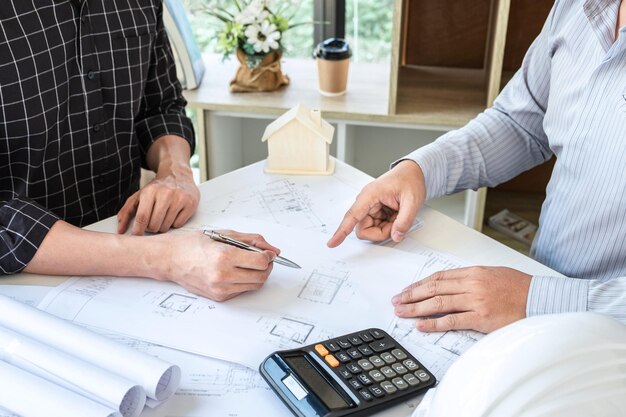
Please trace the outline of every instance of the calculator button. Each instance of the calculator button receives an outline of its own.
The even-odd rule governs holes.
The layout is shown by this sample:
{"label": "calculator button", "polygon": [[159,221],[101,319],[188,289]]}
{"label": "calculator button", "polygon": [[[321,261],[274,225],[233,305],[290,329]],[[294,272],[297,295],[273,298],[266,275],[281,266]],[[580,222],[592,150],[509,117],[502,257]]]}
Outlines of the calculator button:
{"label": "calculator button", "polygon": [[334,356],[329,354],[330,355],[325,356],[325,360],[330,366],[334,368],[339,366],[339,362]]}
{"label": "calculator button", "polygon": [[388,350],[395,347],[395,345],[389,340],[379,340],[375,342],[374,342],[369,345],[372,350],[377,353]]}
{"label": "calculator button", "polygon": [[329,354],[329,353],[328,349],[321,344],[317,344],[316,346],[315,344],[315,350],[320,356],[324,357]]}
{"label": "calculator button", "polygon": [[386,393],[391,394],[395,393],[397,390],[397,389],[392,383],[388,381],[381,382],[381,387]]}
{"label": "calculator button", "polygon": [[362,359],[358,361],[358,364],[363,370],[368,371],[372,370],[374,367],[371,363],[365,359]]}
{"label": "calculator button", "polygon": [[399,377],[392,379],[392,382],[398,389],[403,390],[407,389],[409,385],[408,384],[405,380]]}
{"label": "calculator button", "polygon": [[415,371],[413,370],[419,369],[419,366],[415,361],[411,359],[408,359],[403,362],[403,363],[406,368],[410,371]]}
{"label": "calculator button", "polygon": [[345,366],[352,374],[358,374],[362,372],[361,368],[355,364],[353,363],[351,363]]}
{"label": "calculator button", "polygon": [[362,343],[361,339],[357,336],[352,336],[348,338],[348,340],[353,346],[357,346],[362,344]]}
{"label": "calculator button", "polygon": [[325,345],[327,349],[331,352],[336,352],[340,350],[340,349],[339,345],[335,342],[326,342]]}
{"label": "calculator button", "polygon": [[374,339],[369,333],[360,333],[359,336],[363,342],[369,343],[375,340]]}
{"label": "calculator button", "polygon": [[429,380],[430,380],[430,376],[424,371],[423,370],[419,370],[415,372],[415,376],[417,376],[420,381],[425,382]]}
{"label": "calculator button", "polygon": [[339,370],[339,374],[345,379],[350,379],[352,376],[352,374],[347,368],[343,367]]}
{"label": "calculator button", "polygon": [[343,363],[347,363],[351,361],[351,359],[349,355],[347,353],[343,352],[339,352],[334,355]]}
{"label": "calculator button", "polygon": [[411,386],[415,386],[419,384],[420,382],[418,378],[412,374],[407,374],[403,376],[404,380]]}
{"label": "calculator button", "polygon": [[399,349],[395,349],[391,351],[391,354],[394,356],[399,360],[403,360],[407,358],[407,357],[406,353]]}
{"label": "calculator button", "polygon": [[[369,372],[370,377],[375,381],[378,382],[384,381],[385,377],[380,370],[373,370]],[[414,375],[413,378],[417,379]]]}
{"label": "calculator button", "polygon": [[396,372],[391,369],[390,367],[386,366],[382,368],[381,367],[381,372],[388,378],[392,378],[397,376]]}
{"label": "calculator button", "polygon": [[385,334],[381,331],[377,329],[372,329],[374,330],[370,330],[370,334],[375,338],[373,339],[381,339],[385,337]]}
{"label": "calculator button", "polygon": [[340,347],[344,349],[347,349],[353,346],[346,340],[338,340],[337,343]]}
{"label": "calculator button", "polygon": [[396,358],[391,354],[387,352],[384,352],[380,354],[380,357],[388,364],[390,364],[396,362]]}
{"label": "calculator button", "polygon": [[358,349],[354,348],[347,351],[351,358],[356,359],[362,358],[362,354],[360,353]]}
{"label": "calculator button", "polygon": [[379,398],[384,397],[385,393],[383,389],[381,387],[377,386],[373,386],[369,388],[370,392],[376,397]]}
{"label": "calculator button", "polygon": [[352,387],[352,388],[356,390],[359,390],[364,387],[363,386],[360,382],[355,379],[353,379],[349,381],[349,383]]}
{"label": "calculator button", "polygon": [[363,345],[358,347],[359,351],[364,355],[369,356],[369,355],[373,354],[373,352],[369,346]]}
{"label": "calculator button", "polygon": [[399,363],[395,363],[391,365],[391,368],[400,375],[406,374],[408,371],[406,367]]}
{"label": "calculator button", "polygon": [[369,402],[370,401],[374,398],[372,394],[368,391],[364,389],[359,392],[360,395],[364,400]]}
{"label": "calculator button", "polygon": [[369,361],[376,367],[381,367],[385,365],[384,361],[378,356],[373,356],[369,358]]}
{"label": "calculator button", "polygon": [[371,378],[366,374],[359,374],[357,378],[365,385],[371,385],[373,382]]}

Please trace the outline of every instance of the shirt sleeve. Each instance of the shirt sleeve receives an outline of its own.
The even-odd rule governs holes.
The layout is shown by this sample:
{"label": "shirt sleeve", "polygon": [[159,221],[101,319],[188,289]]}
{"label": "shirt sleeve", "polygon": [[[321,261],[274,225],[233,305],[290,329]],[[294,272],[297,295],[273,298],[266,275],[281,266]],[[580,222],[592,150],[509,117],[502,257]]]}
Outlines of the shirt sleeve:
{"label": "shirt sleeve", "polygon": [[551,64],[550,31],[556,4],[552,10],[541,32],[530,47],[519,70],[499,95],[492,107],[486,110],[461,129],[451,131],[439,138],[434,142],[415,151],[404,158],[414,160],[422,168],[425,178],[427,190],[427,199],[453,193],[467,189],[475,189],[485,186],[493,186],[506,181],[527,170],[546,161],[552,155],[543,126],[543,122],[549,97]]}
{"label": "shirt sleeve", "polygon": [[187,103],[182,93],[182,88],[177,78],[175,64],[170,44],[163,23],[162,15],[163,2],[160,2],[159,11],[157,18],[157,31],[155,40],[152,47],[151,60],[141,107],[135,122],[135,128],[142,152],[142,165],[147,168],[145,157],[150,146],[160,137],[164,135],[174,135],[182,137],[189,142],[192,155],[195,147],[195,136],[192,123],[185,113],[185,107]]}
{"label": "shirt sleeve", "polygon": [[50,229],[58,218],[46,209],[32,201],[16,196],[11,196],[0,199],[0,271],[2,275],[14,274],[23,270],[33,257]]}
{"label": "shirt sleeve", "polygon": [[588,311],[595,312],[610,316],[626,324],[626,277],[620,277],[607,280],[594,280],[545,276],[534,276],[532,279],[527,302],[527,316],[558,313]]}

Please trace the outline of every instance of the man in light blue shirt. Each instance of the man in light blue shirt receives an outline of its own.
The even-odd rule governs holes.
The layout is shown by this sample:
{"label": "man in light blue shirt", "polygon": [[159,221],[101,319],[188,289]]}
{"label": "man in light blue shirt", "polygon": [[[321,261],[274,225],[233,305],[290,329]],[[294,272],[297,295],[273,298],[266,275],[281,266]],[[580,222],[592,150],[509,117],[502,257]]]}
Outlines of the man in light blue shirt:
{"label": "man in light blue shirt", "polygon": [[520,69],[491,107],[461,129],[449,132],[433,143],[413,152],[362,191],[328,244],[335,248],[356,227],[359,238],[379,241],[388,237],[401,241],[425,199],[486,186],[495,186],[547,160],[554,154],[557,158],[541,213],[539,230],[530,252],[534,258],[569,277],[532,276],[509,268],[475,267],[441,272],[409,287],[393,298],[396,314],[402,317],[437,317],[418,321],[418,330],[441,331],[452,329],[472,329],[489,332],[526,316],[573,311],[593,311],[610,315],[626,323],[626,31],[626,0],[557,0],[540,34],[531,46]]}

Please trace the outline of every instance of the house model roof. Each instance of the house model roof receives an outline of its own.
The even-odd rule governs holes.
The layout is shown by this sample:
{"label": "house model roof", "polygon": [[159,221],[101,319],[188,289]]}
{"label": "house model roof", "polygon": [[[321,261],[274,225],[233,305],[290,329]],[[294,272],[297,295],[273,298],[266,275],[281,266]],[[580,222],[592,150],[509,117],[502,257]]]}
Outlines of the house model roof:
{"label": "house model roof", "polygon": [[311,110],[303,105],[299,104],[288,111],[267,126],[262,139],[263,142],[267,140],[283,127],[289,123],[295,120],[299,122],[303,126],[319,136],[329,144],[332,142],[334,131],[334,127],[329,123],[322,119],[319,110]]}

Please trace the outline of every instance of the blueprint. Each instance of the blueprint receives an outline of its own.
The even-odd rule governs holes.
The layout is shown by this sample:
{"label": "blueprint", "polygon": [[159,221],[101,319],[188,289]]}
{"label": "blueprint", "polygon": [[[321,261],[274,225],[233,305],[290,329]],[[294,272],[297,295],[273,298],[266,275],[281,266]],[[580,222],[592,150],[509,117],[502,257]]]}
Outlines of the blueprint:
{"label": "blueprint", "polygon": [[[206,214],[204,226],[253,231],[263,234],[267,240],[283,250],[282,254],[302,266],[300,270],[275,265],[269,279],[261,290],[244,294],[226,302],[218,303],[189,293],[174,283],[132,278],[90,277],[70,280],[53,290],[40,305],[42,309],[70,321],[133,336],[146,341],[194,353],[239,363],[254,368],[272,351],[301,346],[337,335],[369,327],[389,328],[395,318],[390,298],[416,279],[427,259],[419,255],[355,241],[348,241],[335,250],[326,247],[327,234],[293,229],[245,218],[221,216],[212,219]],[[295,232],[298,236],[293,245]]]}
{"label": "blueprint", "polygon": [[[390,329],[390,334],[395,338],[440,380],[448,369],[460,355],[468,349],[478,340],[484,336],[481,332],[469,331],[454,331],[431,333],[418,332],[415,325],[416,319],[397,318]],[[468,266],[466,263],[451,255],[420,246],[409,238],[404,241],[401,249],[408,249],[426,258],[418,277],[422,279],[438,271]]]}
{"label": "blueprint", "polygon": [[[177,363],[183,370],[180,387],[174,396],[164,404],[154,409],[145,409],[140,417],[200,417],[213,416],[246,417],[270,416],[275,417],[288,417],[292,415],[272,391],[257,371],[240,365],[175,350],[105,331],[104,335],[143,352],[157,357],[168,362]],[[408,416],[419,402],[415,399],[386,411],[380,416],[389,417],[399,417]],[[4,417],[0,411],[0,417]]]}
{"label": "blueprint", "polygon": [[[258,171],[251,166],[241,169],[238,176],[221,176],[201,185],[202,199],[195,219],[202,218],[208,215],[212,217],[224,215],[246,217],[298,229],[310,230],[325,233],[333,233],[342,219],[342,214],[346,212],[354,202],[355,198],[360,191],[373,178],[361,173],[356,177],[354,170],[349,170],[341,163],[337,163],[335,173],[331,176],[286,176],[262,174],[262,178],[258,179]],[[414,229],[421,225],[421,220],[417,219]]]}
{"label": "blueprint", "polygon": [[261,174],[263,178],[259,179],[258,170],[251,167],[242,168],[237,176],[221,176],[201,185],[202,199],[199,206],[199,215],[195,217],[222,215],[250,217],[259,220],[294,228],[329,233],[334,232],[342,217],[337,213],[343,213],[350,207],[361,188],[372,179],[363,173],[356,181],[354,172],[345,168],[342,164],[337,164],[335,174],[331,176],[288,176]]}

